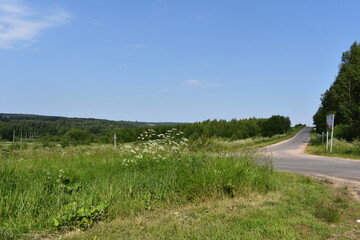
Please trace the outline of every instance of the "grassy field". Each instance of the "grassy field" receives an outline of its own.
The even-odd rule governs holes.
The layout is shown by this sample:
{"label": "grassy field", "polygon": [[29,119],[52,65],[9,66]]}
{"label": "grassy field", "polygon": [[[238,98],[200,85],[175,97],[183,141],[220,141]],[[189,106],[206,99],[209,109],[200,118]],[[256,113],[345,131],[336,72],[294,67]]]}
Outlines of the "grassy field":
{"label": "grassy field", "polygon": [[144,141],[125,145],[115,149],[110,145],[93,145],[62,148],[58,147],[46,148],[35,145],[26,145],[19,147],[2,146],[0,153],[0,239],[39,239],[58,238],[62,236],[78,239],[256,239],[295,239],[324,239],[335,234],[343,234],[356,227],[356,217],[360,216],[360,206],[345,194],[347,189],[333,190],[323,184],[319,184],[305,177],[274,171],[270,159],[256,156],[250,153],[239,158],[214,156],[205,151],[194,151],[192,146],[174,129],[156,140],[151,140],[156,133],[149,131],[143,135]]}
{"label": "grassy field", "polygon": [[334,139],[332,153],[328,151],[326,151],[326,139],[325,137],[323,145],[322,143],[322,137],[320,134],[312,133],[311,136],[311,143],[306,149],[306,153],[317,155],[344,158],[355,159],[360,160],[360,142],[359,140],[355,140],[352,142],[348,142],[344,140]]}

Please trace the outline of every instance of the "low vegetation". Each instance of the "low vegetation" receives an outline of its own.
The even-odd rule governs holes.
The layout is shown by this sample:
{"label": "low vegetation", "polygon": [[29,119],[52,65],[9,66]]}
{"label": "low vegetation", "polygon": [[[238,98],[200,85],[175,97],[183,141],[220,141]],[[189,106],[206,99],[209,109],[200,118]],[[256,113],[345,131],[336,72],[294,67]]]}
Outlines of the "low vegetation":
{"label": "low vegetation", "polygon": [[360,141],[358,140],[354,140],[350,142],[346,141],[346,140],[334,138],[332,153],[330,153],[329,148],[327,152],[326,149],[326,135],[323,140],[321,134],[312,133],[311,138],[311,144],[307,147],[306,152],[311,154],[318,155],[335,157],[344,158],[356,159],[360,160]]}
{"label": "low vegetation", "polygon": [[176,205],[225,196],[232,197],[236,194],[251,192],[264,193],[276,189],[277,182],[271,165],[264,160],[258,167],[251,156],[245,156],[241,159],[213,157],[202,154],[189,154],[187,139],[181,137],[180,133],[174,130],[169,130],[165,135],[157,135],[161,139],[151,140],[155,133],[150,131],[141,136],[142,141],[114,150],[111,145],[99,145],[62,148],[45,148],[17,150],[8,152],[2,152],[0,174],[1,193],[0,204],[0,215],[2,220],[0,224],[1,238],[20,238],[26,233],[44,231],[86,229],[101,220],[112,219],[118,216],[127,216],[133,213],[147,211],[169,205]]}
{"label": "low vegetation", "polygon": [[[338,193],[305,177],[274,171],[270,159],[249,153],[236,157],[223,157],[218,154],[209,154],[208,150],[201,151],[198,143],[188,141],[179,130],[172,129],[163,134],[150,129],[139,136],[138,141],[118,146],[95,144],[63,147],[56,145],[49,147],[39,143],[1,145],[0,162],[0,239],[27,239],[58,238],[62,235],[71,236],[75,238],[106,239],[126,238],[139,239],[166,239],[170,237],[174,239],[194,238],[201,239],[264,239],[292,239],[296,238],[313,239],[323,239],[335,234],[341,234],[352,228],[359,213],[359,205],[345,195]],[[241,143],[244,146],[253,146],[261,143],[259,139]],[[209,143],[215,145],[224,144],[224,140],[213,140]],[[81,235],[75,233],[80,230],[86,230]],[[286,136],[276,136],[276,141]],[[332,228],[329,224],[336,224],[337,228]],[[272,142],[266,138],[265,142]]]}
{"label": "low vegetation", "polygon": [[358,239],[360,235],[356,221],[360,213],[359,209],[360,205],[349,198],[345,189],[334,190],[329,183],[315,181],[303,176],[285,173],[274,173],[274,177],[279,183],[275,190],[265,193],[254,192],[243,194],[237,192],[233,198],[223,197],[178,206],[174,206],[133,214],[129,216],[117,218],[110,222],[97,225],[88,232],[73,232],[65,236],[66,239],[186,239],[273,239]]}
{"label": "low vegetation", "polygon": [[226,138],[220,138],[216,137],[210,138],[200,138],[193,142],[191,146],[193,151],[197,151],[197,150],[215,153],[224,153],[228,155],[232,153],[235,154],[241,152],[251,151],[273,144],[283,141],[292,137],[296,135],[300,130],[304,128],[302,124],[289,129],[285,134],[278,134],[271,137],[256,136],[249,138],[237,140],[233,140]]}

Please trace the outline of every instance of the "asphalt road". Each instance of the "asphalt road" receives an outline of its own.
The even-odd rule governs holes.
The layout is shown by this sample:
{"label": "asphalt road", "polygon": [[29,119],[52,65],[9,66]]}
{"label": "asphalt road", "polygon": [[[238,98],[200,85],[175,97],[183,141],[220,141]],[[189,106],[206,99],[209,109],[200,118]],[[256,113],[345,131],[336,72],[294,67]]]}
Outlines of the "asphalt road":
{"label": "asphalt road", "polygon": [[360,160],[351,160],[328,157],[317,156],[306,154],[303,152],[310,139],[311,128],[305,128],[298,133],[295,137],[289,140],[270,146],[264,149],[273,156],[272,157],[275,163],[275,168],[279,170],[302,173],[311,175],[315,175],[319,174],[341,178],[353,179],[360,180]]}

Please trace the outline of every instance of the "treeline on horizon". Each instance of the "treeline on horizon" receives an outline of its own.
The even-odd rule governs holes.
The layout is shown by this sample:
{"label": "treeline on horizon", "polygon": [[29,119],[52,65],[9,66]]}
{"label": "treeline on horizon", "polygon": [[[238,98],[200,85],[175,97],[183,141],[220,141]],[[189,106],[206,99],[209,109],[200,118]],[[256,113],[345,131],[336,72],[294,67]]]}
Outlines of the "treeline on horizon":
{"label": "treeline on horizon", "polygon": [[14,131],[15,131],[16,137],[20,138],[20,133],[25,138],[35,137],[38,138],[46,135],[53,136],[62,136],[72,129],[79,129],[84,130],[90,134],[96,136],[101,136],[106,135],[108,131],[119,128],[132,128],[144,126],[173,125],[177,123],[158,122],[160,123],[135,122],[131,121],[115,121],[102,119],[86,118],[73,118],[53,116],[48,116],[25,114],[14,114],[0,113],[0,139],[7,140],[12,140]]}
{"label": "treeline on horizon", "polygon": [[221,120],[207,120],[202,122],[188,123],[154,123],[150,125],[148,123],[128,122],[123,121],[119,122],[113,121],[93,119],[86,119],[55,117],[50,117],[31,115],[25,119],[24,115],[19,119],[12,119],[6,116],[6,120],[0,113],[0,139],[7,141],[12,141],[15,129],[17,142],[21,131],[23,139],[30,137],[24,133],[29,132],[35,132],[36,139],[45,143],[52,142],[60,142],[62,146],[95,143],[93,142],[108,143],[113,142],[114,133],[117,137],[117,142],[122,143],[137,141],[140,134],[150,129],[155,130],[157,134],[164,134],[171,129],[175,128],[182,132],[184,137],[194,140],[201,138],[220,137],[235,140],[258,136],[270,137],[279,134],[284,134],[291,128],[291,122],[289,117],[275,115],[269,118],[253,118],[237,120],[233,118],[231,121]]}
{"label": "treeline on horizon", "polygon": [[335,80],[328,90],[321,96],[321,104],[313,118],[314,124],[316,125],[317,133],[326,132],[327,128],[326,123],[326,115],[335,114],[335,128],[334,133],[337,138],[347,139],[345,140],[350,141],[356,139],[360,139],[360,46],[358,42],[354,42],[348,51],[343,52],[338,74],[335,79]]}
{"label": "treeline on horizon", "polygon": [[[192,140],[203,138],[219,137],[234,140],[238,140],[258,136],[270,137],[279,134],[284,134],[291,128],[291,123],[290,118],[278,115],[275,115],[267,119],[259,119],[255,118],[236,120],[238,119],[232,119],[231,121],[221,120],[208,120],[201,122],[173,125],[175,126],[160,126],[152,127],[151,129],[155,130],[157,134],[164,134],[169,130],[174,128],[182,132],[183,136]],[[129,142],[136,141],[139,135],[148,129],[148,127],[140,127],[136,128],[123,128],[115,130],[118,140],[122,142]],[[111,135],[109,135],[107,139],[111,139]]]}

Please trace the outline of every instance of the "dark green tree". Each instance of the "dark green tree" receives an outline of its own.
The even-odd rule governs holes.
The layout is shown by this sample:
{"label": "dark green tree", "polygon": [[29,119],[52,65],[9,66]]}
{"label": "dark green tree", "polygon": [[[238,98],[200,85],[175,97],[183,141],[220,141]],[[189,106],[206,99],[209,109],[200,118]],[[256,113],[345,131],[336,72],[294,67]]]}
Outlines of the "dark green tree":
{"label": "dark green tree", "polygon": [[291,124],[290,118],[278,115],[274,115],[262,123],[262,126],[263,136],[270,137],[277,134],[284,134],[290,128]]}
{"label": "dark green tree", "polygon": [[[326,129],[326,116],[335,112],[335,125],[342,125],[341,129],[345,129],[347,134],[341,135],[343,134],[339,133],[340,136],[349,140],[360,136],[360,61],[360,44],[355,41],[347,52],[343,52],[338,74],[334,82],[326,92],[321,97],[321,104],[317,112],[313,117],[314,124],[316,125],[318,132],[325,131]],[[353,131],[348,131],[349,127]]]}

